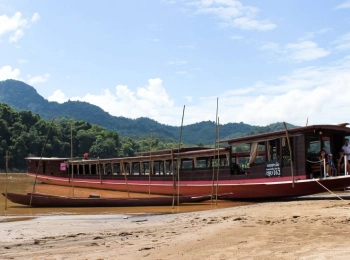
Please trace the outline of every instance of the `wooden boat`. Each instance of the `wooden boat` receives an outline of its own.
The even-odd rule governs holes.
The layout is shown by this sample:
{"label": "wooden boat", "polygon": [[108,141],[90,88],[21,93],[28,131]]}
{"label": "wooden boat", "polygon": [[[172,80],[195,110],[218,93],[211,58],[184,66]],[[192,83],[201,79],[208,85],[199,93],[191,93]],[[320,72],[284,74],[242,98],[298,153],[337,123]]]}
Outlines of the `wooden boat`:
{"label": "wooden boat", "polygon": [[44,183],[69,186],[147,193],[167,195],[172,195],[175,189],[181,196],[191,196],[216,193],[220,194],[227,193],[231,199],[244,199],[293,197],[323,192],[327,189],[340,189],[350,186],[350,175],[344,173],[328,178],[320,167],[319,153],[323,148],[336,156],[343,143],[344,138],[350,135],[350,129],[344,125],[314,125],[292,129],[243,137],[220,141],[227,146],[219,149],[199,147],[144,152],[135,157],[113,158],[105,159],[83,158],[71,160],[67,158],[50,158],[26,157],[29,175]]}
{"label": "wooden boat", "polygon": [[[173,197],[168,196],[166,197],[132,198],[94,198],[70,197],[58,196],[39,194],[29,194],[7,193],[7,199],[15,203],[35,207],[119,207],[162,206],[171,206],[173,202]],[[185,203],[189,203],[200,202],[211,199],[210,194],[205,196],[179,196],[179,204]],[[177,196],[174,201],[177,206]],[[6,193],[2,193],[3,196],[6,196]],[[32,201],[30,200],[32,195]]]}

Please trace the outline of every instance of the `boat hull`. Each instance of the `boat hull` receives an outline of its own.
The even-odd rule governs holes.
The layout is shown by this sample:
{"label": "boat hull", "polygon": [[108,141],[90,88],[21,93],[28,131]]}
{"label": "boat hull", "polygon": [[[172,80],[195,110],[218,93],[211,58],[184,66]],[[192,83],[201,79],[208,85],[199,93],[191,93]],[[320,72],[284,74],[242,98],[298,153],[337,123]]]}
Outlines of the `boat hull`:
{"label": "boat hull", "polygon": [[[162,197],[140,198],[84,198],[74,197],[76,198],[58,196],[44,195],[33,194],[33,197],[31,194],[27,194],[7,193],[7,199],[15,203],[35,207],[114,207],[157,206],[171,206],[173,202],[173,197]],[[184,203],[199,202],[211,199],[211,196],[207,195],[205,196],[198,196],[194,197],[188,196],[179,196],[179,204]],[[177,206],[177,198],[175,198],[174,202]],[[6,194],[2,193],[4,197]]]}
{"label": "boat hull", "polygon": [[[225,198],[234,199],[254,199],[277,198],[294,197],[315,194],[325,192],[328,190],[335,190],[344,188],[350,186],[350,175],[336,177],[313,179],[298,179],[293,182],[290,177],[266,178],[243,180],[219,180],[219,182],[206,181],[185,181],[177,183],[175,190],[176,195],[178,193],[183,196],[196,196],[204,194],[226,194]],[[121,191],[158,194],[166,195],[170,195],[174,194],[174,185],[172,181],[132,181],[126,182],[122,180],[102,180],[77,178],[73,179],[43,175],[37,175],[37,180],[43,183],[58,185],[80,187]],[[34,173],[28,175],[35,177]]]}

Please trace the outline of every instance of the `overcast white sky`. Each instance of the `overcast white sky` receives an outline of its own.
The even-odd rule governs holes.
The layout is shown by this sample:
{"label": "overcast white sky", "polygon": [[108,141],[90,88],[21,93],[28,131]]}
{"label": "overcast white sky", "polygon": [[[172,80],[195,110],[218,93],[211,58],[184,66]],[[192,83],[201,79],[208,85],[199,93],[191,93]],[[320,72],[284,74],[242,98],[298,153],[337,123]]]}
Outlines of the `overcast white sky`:
{"label": "overcast white sky", "polygon": [[350,122],[350,1],[338,0],[329,1],[309,0],[260,1],[256,0],[237,1],[233,0],[186,0],[81,1],[2,0],[0,6],[0,80],[17,79],[32,85],[45,99],[62,103],[68,100],[82,100],[99,106],[112,115],[132,118],[149,117],[161,123],[180,126],[183,106],[186,105],[184,125],[207,120],[215,121],[216,99],[219,98],[219,113],[220,123],[243,122],[255,125],[263,125],[283,121],[298,125],[304,125],[309,117],[309,124],[324,124]]}

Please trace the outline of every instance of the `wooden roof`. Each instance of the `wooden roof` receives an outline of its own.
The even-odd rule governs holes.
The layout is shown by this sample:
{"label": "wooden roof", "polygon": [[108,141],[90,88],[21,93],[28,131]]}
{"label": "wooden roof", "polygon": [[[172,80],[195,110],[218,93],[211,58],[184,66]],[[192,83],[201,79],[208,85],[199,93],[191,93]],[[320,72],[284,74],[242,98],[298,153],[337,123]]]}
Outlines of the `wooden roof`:
{"label": "wooden roof", "polygon": [[[290,137],[295,136],[302,135],[310,133],[318,133],[322,132],[323,133],[330,132],[338,134],[350,135],[350,128],[346,127],[344,123],[340,125],[313,125],[288,129],[288,133]],[[245,143],[260,142],[271,140],[283,137],[286,137],[286,131],[284,130],[248,136],[236,138],[224,140],[219,141],[222,142],[226,142],[230,145],[235,144]]]}
{"label": "wooden roof", "polygon": [[38,160],[53,161],[61,161],[70,160],[70,158],[54,157],[25,157],[25,160]]}
{"label": "wooden roof", "polygon": [[[177,154],[179,150],[178,148],[174,148],[172,149],[165,149],[153,151],[142,152],[138,153],[142,156],[156,155],[167,154],[171,154],[173,150],[174,155],[176,152]],[[180,148],[180,153],[194,151],[198,151],[214,149],[210,147],[204,147],[196,146],[194,147],[190,147]]]}
{"label": "wooden roof", "polygon": [[[171,153],[171,149],[164,150],[158,151],[153,151],[151,156],[146,151],[143,156],[128,157],[106,158],[107,159],[93,158],[73,158],[72,162],[76,164],[89,164],[106,163],[139,162],[160,161],[176,159],[185,159],[213,157],[217,157],[219,152],[219,156],[227,156],[230,152],[230,147],[220,148],[221,149],[207,148],[202,149],[201,150],[199,146],[198,149],[191,149],[187,148],[183,149],[180,149],[180,153],[177,153],[177,149]],[[26,157],[26,161],[27,160],[59,161],[71,161],[71,158],[64,158],[30,157]]]}

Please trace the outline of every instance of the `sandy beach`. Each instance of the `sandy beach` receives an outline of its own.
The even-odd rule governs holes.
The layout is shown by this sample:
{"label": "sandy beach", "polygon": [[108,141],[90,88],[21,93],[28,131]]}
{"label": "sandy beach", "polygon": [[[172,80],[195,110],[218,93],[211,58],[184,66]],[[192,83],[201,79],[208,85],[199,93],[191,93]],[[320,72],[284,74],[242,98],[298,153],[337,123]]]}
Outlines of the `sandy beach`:
{"label": "sandy beach", "polygon": [[13,221],[8,218],[2,217],[1,222],[0,238],[1,244],[0,259],[260,259],[346,259],[350,252],[349,241],[350,205],[349,201],[333,200],[314,200],[312,201],[294,201],[261,203],[237,207],[179,214],[128,216],[111,214],[107,215],[88,215],[44,216],[27,220]]}

